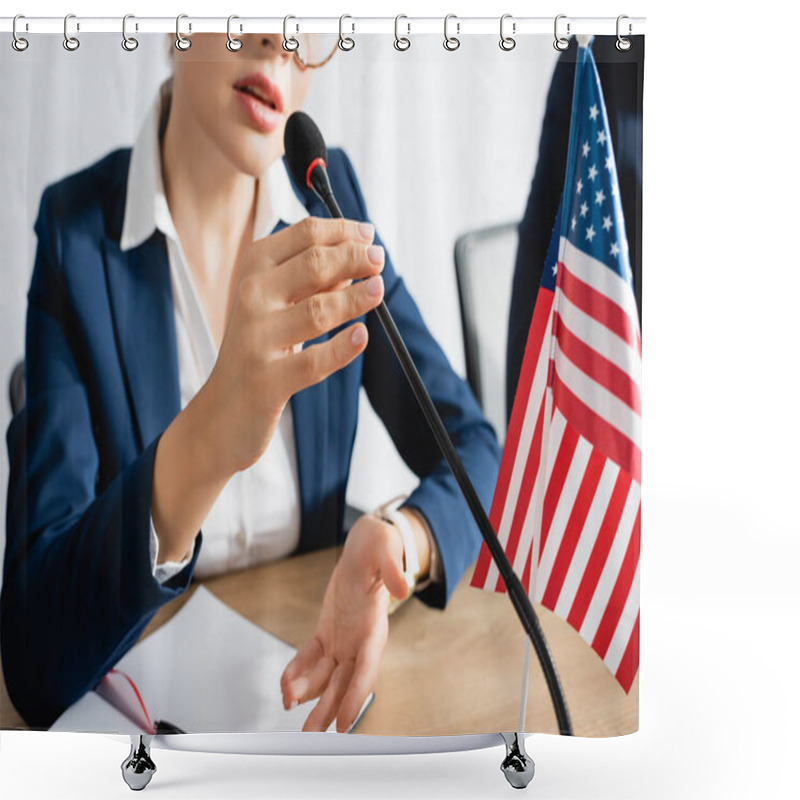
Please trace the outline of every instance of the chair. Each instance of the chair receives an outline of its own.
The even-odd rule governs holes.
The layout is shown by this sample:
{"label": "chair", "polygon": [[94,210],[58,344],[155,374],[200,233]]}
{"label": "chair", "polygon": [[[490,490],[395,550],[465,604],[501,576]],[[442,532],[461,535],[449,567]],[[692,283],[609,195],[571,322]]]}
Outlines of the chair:
{"label": "chair", "polygon": [[25,406],[25,365],[24,360],[20,360],[15,365],[12,371],[9,381],[9,399],[12,415],[16,415]]}
{"label": "chair", "polygon": [[467,379],[486,417],[493,426],[502,446],[507,428],[506,409],[506,352],[511,292],[518,240],[518,223],[511,222],[467,232],[456,240],[454,256],[462,323]]}

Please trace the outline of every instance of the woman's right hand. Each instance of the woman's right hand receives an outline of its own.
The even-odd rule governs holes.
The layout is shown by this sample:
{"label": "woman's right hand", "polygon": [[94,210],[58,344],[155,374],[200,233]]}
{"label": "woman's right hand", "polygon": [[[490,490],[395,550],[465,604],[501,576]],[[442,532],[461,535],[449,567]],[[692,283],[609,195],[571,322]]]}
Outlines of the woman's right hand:
{"label": "woman's right hand", "polygon": [[383,248],[373,245],[373,226],[352,221],[311,217],[252,244],[243,259],[226,329],[214,368],[206,383],[162,435],[157,448],[153,479],[152,514],[159,541],[159,562],[183,559],[220,491],[234,473],[255,463],[267,448],[289,397],[349,364],[367,347],[367,330],[363,323],[351,324],[327,340],[302,349],[297,346],[337,328],[375,308],[383,298]]}
{"label": "woman's right hand", "polygon": [[366,348],[367,332],[362,322],[349,326],[326,341],[300,350],[299,345],[325,334],[376,307],[383,297],[382,269],[384,262],[383,248],[372,244],[375,231],[371,225],[346,220],[310,218],[254,243],[245,254],[218,360],[205,387],[215,400],[220,441],[218,453],[229,473],[247,468],[259,459],[270,441],[289,397],[347,365]]}

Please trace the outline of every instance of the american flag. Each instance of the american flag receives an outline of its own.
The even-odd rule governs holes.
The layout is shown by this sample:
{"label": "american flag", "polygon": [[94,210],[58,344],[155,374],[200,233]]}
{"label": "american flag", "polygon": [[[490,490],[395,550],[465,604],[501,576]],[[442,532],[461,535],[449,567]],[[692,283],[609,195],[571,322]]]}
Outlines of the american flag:
{"label": "american flag", "polygon": [[[521,582],[532,598],[571,624],[600,657],[627,693],[631,688],[639,663],[639,562],[641,499],[641,338],[614,157],[601,86],[590,48],[579,48],[565,186],[531,324],[490,517],[494,530]],[[505,592],[503,581],[484,543],[473,575],[472,586]]]}

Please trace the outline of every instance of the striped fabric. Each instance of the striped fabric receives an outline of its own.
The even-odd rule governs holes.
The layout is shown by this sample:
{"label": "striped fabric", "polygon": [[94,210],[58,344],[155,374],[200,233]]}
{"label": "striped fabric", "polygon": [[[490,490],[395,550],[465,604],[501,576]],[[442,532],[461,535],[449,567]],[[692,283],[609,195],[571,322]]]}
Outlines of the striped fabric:
{"label": "striped fabric", "polygon": [[[641,338],[612,146],[599,81],[590,48],[581,48],[576,74],[569,156],[565,187],[532,320],[490,518],[511,563],[531,597],[567,621],[597,653],[627,693],[639,668],[639,552],[641,513]],[[505,592],[502,579],[484,544],[471,583],[476,587]]]}

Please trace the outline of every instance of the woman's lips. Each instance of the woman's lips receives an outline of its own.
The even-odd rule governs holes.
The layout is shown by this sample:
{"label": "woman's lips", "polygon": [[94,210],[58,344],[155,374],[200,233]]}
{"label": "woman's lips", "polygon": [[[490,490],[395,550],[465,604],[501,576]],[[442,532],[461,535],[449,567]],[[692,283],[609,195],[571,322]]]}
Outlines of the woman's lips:
{"label": "woman's lips", "polygon": [[239,104],[249,122],[257,129],[266,133],[276,130],[282,122],[283,100],[281,93],[277,86],[263,75],[259,73],[255,73],[240,80],[233,86]]}

